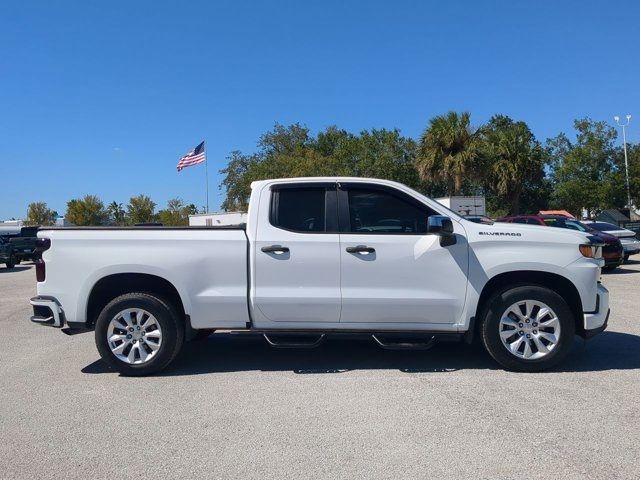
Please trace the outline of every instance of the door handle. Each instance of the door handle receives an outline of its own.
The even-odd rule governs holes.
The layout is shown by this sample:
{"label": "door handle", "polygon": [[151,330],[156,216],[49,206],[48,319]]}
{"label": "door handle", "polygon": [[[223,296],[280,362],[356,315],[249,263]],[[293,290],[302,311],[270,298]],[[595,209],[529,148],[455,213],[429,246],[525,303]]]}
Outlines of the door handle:
{"label": "door handle", "polygon": [[290,251],[288,247],[277,245],[273,245],[271,246],[266,246],[261,248],[261,251],[265,253],[273,253],[278,254],[287,253]]}
{"label": "door handle", "polygon": [[368,247],[364,245],[357,245],[359,246],[351,247],[347,247],[346,250],[347,253],[368,254],[375,253],[375,248],[371,247]]}

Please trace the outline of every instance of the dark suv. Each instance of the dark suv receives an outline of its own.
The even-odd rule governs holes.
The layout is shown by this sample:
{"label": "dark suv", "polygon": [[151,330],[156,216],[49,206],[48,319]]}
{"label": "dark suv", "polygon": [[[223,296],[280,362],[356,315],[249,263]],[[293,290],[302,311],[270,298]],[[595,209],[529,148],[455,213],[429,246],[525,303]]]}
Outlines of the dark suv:
{"label": "dark suv", "polygon": [[604,270],[612,270],[621,265],[624,261],[624,254],[622,245],[619,239],[612,235],[594,229],[582,223],[575,219],[566,217],[561,215],[514,215],[498,219],[497,222],[516,223],[545,226],[560,228],[570,229],[590,234],[598,238],[605,244],[603,248],[603,255],[605,262]]}

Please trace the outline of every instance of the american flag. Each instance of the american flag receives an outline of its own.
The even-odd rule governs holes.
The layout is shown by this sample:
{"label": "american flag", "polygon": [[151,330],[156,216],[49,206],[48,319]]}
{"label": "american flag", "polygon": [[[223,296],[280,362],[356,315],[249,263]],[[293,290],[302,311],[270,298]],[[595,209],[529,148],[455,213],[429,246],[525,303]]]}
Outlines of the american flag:
{"label": "american flag", "polygon": [[201,163],[202,163],[206,160],[205,151],[204,141],[198,145],[191,151],[182,157],[180,159],[177,165],[178,172],[182,170],[183,168]]}

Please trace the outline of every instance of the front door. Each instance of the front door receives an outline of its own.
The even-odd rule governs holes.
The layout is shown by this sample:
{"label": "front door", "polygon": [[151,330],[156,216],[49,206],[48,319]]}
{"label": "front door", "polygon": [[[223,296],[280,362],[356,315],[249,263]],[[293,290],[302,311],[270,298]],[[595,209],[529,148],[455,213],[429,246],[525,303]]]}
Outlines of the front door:
{"label": "front door", "polygon": [[463,311],[467,282],[468,250],[462,227],[455,220],[456,244],[448,246],[440,246],[440,237],[426,234],[428,216],[436,213],[417,199],[395,188],[362,183],[342,184],[338,192],[340,216],[341,258],[342,323],[446,324],[450,325],[459,322]]}
{"label": "front door", "polygon": [[[254,321],[257,327],[295,327],[295,323],[338,323],[340,318],[340,248],[337,224],[336,184],[301,183],[273,185],[267,194],[261,196],[260,211],[270,212],[261,215],[256,235],[255,250],[255,290],[252,296]],[[279,325],[269,325],[275,321]]]}

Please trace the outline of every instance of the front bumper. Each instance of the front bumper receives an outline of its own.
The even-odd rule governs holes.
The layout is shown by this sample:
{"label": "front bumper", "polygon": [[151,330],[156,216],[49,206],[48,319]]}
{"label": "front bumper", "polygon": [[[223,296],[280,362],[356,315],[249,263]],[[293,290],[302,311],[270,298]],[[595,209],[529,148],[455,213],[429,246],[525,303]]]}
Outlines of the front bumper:
{"label": "front bumper", "polygon": [[584,334],[585,338],[590,338],[606,329],[610,312],[609,303],[609,291],[600,283],[597,284],[597,293],[596,310],[592,312],[584,312]]}
{"label": "front bumper", "polygon": [[626,240],[628,241],[621,240],[622,246],[623,246],[623,250],[625,255],[634,255],[638,253],[640,253],[640,241],[638,240],[632,239],[634,240]]}
{"label": "front bumper", "polygon": [[44,296],[38,296],[30,299],[30,304],[32,305],[34,314],[31,318],[32,322],[42,325],[50,326],[58,328],[62,328],[65,323],[64,311],[59,303],[54,297]]}

